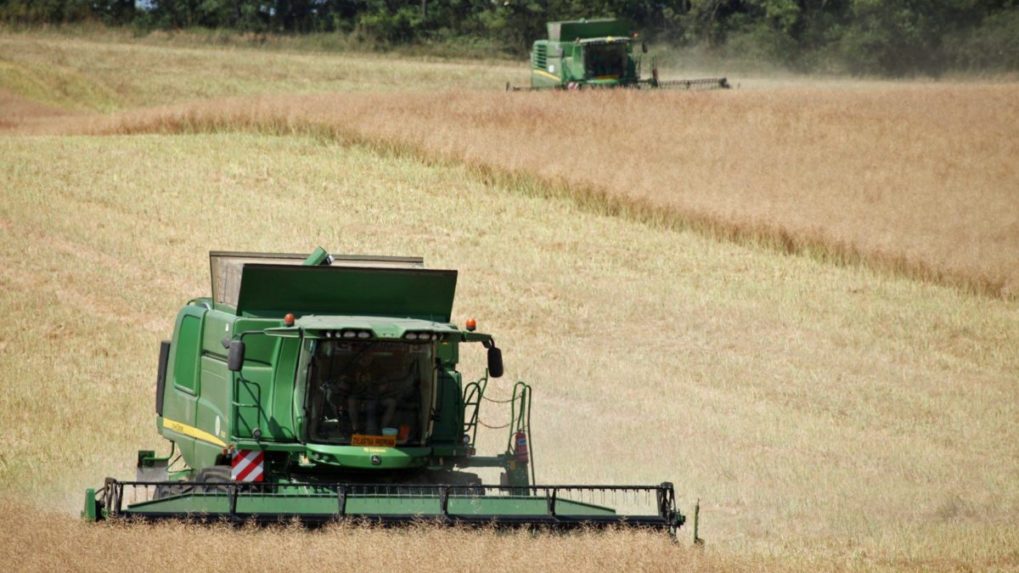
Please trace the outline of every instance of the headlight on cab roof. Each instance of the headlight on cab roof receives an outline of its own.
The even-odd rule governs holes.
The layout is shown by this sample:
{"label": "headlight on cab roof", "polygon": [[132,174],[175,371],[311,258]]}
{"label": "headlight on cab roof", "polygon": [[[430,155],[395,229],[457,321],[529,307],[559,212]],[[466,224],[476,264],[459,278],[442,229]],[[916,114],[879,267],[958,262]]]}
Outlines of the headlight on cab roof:
{"label": "headlight on cab roof", "polygon": [[353,329],[346,329],[339,332],[334,332],[333,337],[350,340],[351,339],[366,339],[373,338],[374,334],[371,330]]}
{"label": "headlight on cab roof", "polygon": [[438,333],[428,332],[406,332],[403,337],[409,341],[435,341],[440,339],[440,335]]}

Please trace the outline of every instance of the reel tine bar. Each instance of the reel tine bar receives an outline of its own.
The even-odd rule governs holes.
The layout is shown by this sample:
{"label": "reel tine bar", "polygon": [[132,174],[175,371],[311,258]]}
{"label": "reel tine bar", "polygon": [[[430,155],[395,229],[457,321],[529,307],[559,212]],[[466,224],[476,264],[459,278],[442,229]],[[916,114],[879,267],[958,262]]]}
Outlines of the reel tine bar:
{"label": "reel tine bar", "polygon": [[[430,484],[356,484],[334,483],[302,484],[253,484],[234,482],[122,482],[107,478],[103,491],[104,516],[129,519],[152,520],[189,518],[204,521],[227,520],[237,522],[273,523],[294,518],[311,526],[351,518],[371,521],[385,525],[406,524],[431,519],[444,523],[568,529],[583,526],[608,526],[621,524],[667,530],[673,533],[686,519],[677,511],[674,486],[667,482],[655,486],[555,485],[522,486]],[[125,488],[142,489],[146,499],[124,506]],[[607,499],[624,502],[622,507],[612,508],[593,502]]]}

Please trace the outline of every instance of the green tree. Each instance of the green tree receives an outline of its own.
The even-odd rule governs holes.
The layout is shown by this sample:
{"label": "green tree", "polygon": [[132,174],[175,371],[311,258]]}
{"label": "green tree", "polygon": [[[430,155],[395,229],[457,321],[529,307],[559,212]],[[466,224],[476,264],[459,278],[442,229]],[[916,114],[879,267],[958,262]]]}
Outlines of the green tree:
{"label": "green tree", "polygon": [[979,0],[854,0],[851,11],[852,22],[842,40],[843,53],[852,71],[868,73],[882,73],[898,75],[920,72],[939,73],[946,63],[943,47],[943,39],[953,32],[973,26],[980,18],[980,13],[984,3]]}

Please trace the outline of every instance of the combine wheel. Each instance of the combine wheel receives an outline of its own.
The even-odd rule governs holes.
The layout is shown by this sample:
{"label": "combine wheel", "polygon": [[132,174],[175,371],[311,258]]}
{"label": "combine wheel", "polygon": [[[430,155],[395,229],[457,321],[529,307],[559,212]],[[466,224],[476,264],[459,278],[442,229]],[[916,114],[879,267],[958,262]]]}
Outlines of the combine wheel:
{"label": "combine wheel", "polygon": [[482,479],[476,474],[464,472],[440,472],[428,477],[430,482],[437,485],[448,485],[453,486],[453,493],[458,495],[481,496],[485,494],[485,489],[482,485]]}
{"label": "combine wheel", "polygon": [[198,471],[195,481],[205,485],[199,485],[195,486],[196,493],[229,493],[230,489],[225,485],[215,485],[218,484],[226,484],[232,482],[231,469],[229,466],[212,466]]}
{"label": "combine wheel", "polygon": [[185,484],[183,483],[179,485],[160,485],[156,487],[153,499],[162,499],[191,493],[194,487],[190,484]]}

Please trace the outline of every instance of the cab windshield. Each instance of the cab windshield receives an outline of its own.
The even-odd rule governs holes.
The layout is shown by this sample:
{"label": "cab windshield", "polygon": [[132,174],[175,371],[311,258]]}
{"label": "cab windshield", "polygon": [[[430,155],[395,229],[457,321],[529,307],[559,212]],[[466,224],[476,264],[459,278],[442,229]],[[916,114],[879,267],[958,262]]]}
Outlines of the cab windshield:
{"label": "cab windshield", "polygon": [[309,388],[306,396],[309,422],[309,441],[322,443],[349,444],[354,434],[373,436],[396,436],[396,444],[403,445],[421,443],[426,432],[433,385],[434,344],[429,343],[329,340],[316,341],[309,367]]}
{"label": "cab windshield", "polygon": [[585,47],[585,54],[586,66],[589,76],[598,79],[617,79],[622,77],[625,73],[627,61],[626,45],[622,43],[613,43],[611,44],[592,44]]}

